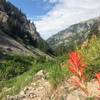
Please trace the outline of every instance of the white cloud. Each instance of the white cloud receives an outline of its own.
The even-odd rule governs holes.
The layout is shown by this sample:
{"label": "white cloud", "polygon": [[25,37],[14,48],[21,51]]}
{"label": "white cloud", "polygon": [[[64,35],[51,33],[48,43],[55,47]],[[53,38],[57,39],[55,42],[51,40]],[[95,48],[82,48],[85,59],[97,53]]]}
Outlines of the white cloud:
{"label": "white cloud", "polygon": [[37,21],[35,21],[36,26],[38,31],[40,32],[41,36],[45,38],[45,39],[61,30],[68,27],[70,25],[84,20],[88,20],[87,19],[99,16],[100,12],[100,0],[49,0],[49,2],[60,2],[56,4],[54,8],[45,15],[41,17],[41,19]]}

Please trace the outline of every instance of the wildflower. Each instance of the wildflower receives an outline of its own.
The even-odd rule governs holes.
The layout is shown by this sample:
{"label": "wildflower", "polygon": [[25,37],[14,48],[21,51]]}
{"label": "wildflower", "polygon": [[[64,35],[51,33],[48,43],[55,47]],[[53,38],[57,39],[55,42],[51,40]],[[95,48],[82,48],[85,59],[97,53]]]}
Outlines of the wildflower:
{"label": "wildflower", "polygon": [[83,76],[84,78],[84,74],[83,73],[86,67],[86,63],[85,65],[84,63],[81,56],[80,56],[78,52],[73,52],[70,54],[70,58],[69,63],[70,65],[69,69],[70,71],[81,79]]}
{"label": "wildflower", "polygon": [[72,84],[78,88],[80,87],[83,92],[84,92],[88,97],[89,93],[88,91],[85,83],[81,81],[80,80],[78,77],[75,77],[71,79]]}
{"label": "wildflower", "polygon": [[[98,80],[99,85],[100,87],[100,72],[95,74],[97,75],[96,76]],[[100,88],[98,88],[99,89],[100,91]]]}
{"label": "wildflower", "polygon": [[79,87],[84,91],[87,96],[89,95],[87,88],[85,78],[86,80],[85,74],[84,76],[84,71],[87,66],[86,65],[83,61],[82,57],[80,56],[78,52],[73,52],[70,54],[70,58],[68,62],[70,65],[69,70],[77,77],[73,78],[72,77],[72,82],[75,86]]}
{"label": "wildflower", "polygon": [[76,86],[76,87],[80,87],[81,85],[81,84],[80,80],[76,77],[75,77],[71,79],[72,84]]}

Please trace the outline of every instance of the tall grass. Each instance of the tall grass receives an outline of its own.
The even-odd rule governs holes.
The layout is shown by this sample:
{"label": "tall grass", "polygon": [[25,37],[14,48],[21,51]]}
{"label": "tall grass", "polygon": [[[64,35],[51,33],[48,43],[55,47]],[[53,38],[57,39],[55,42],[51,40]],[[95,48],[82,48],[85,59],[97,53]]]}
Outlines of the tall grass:
{"label": "tall grass", "polygon": [[87,47],[85,48],[80,49],[79,51],[83,56],[88,66],[86,72],[86,73],[90,80],[91,79],[95,77],[95,75],[94,77],[95,73],[100,72],[100,38],[92,38],[89,42]]}
{"label": "tall grass", "polygon": [[[16,54],[11,55],[7,54],[8,55],[2,55],[3,57],[1,61],[0,59],[0,81],[5,80],[7,80],[22,74],[23,73],[27,71],[31,68],[32,64],[32,62],[33,58],[28,56],[24,56],[14,55]],[[1,58],[1,54],[0,56]]]}

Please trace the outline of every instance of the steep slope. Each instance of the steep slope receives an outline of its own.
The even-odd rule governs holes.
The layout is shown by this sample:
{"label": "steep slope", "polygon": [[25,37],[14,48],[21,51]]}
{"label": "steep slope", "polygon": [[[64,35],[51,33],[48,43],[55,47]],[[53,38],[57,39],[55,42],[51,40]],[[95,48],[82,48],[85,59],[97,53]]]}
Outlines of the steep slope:
{"label": "steep slope", "polygon": [[68,50],[71,48],[72,49],[75,45],[75,44],[79,43],[79,44],[84,42],[87,38],[91,37],[91,35],[100,35],[100,17],[96,17],[98,18],[91,19],[87,21],[76,24],[69,27],[64,30],[59,32],[55,35],[51,37],[47,40],[48,44],[54,49],[58,51],[58,47],[59,48],[61,49],[62,46],[62,49]]}
{"label": "steep slope", "polygon": [[10,37],[5,34],[1,34],[4,32],[0,31],[1,35],[0,33],[0,49],[4,52],[12,51],[13,52],[17,52],[15,53],[19,52],[23,52],[21,51],[29,53],[29,51],[22,45]]}
{"label": "steep slope", "polygon": [[[28,18],[17,8],[9,2],[6,2],[6,0],[0,0],[0,50],[3,51],[1,50],[8,52],[25,53],[25,54],[30,52],[37,56],[38,55],[46,55],[45,53],[48,53],[49,47],[47,43],[43,40],[37,31],[35,26],[33,22],[29,22],[31,21],[26,19]],[[46,52],[44,53],[42,52]]]}

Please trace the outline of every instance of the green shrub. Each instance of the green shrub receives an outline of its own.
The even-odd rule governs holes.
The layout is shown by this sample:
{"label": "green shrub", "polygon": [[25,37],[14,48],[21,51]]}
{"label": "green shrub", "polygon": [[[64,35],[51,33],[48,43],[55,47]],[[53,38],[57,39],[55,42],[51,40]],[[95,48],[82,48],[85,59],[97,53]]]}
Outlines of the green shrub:
{"label": "green shrub", "polygon": [[25,72],[31,68],[32,66],[31,57],[27,57],[16,55],[5,55],[5,56],[4,60],[0,62],[0,81],[5,80],[7,80],[17,76]]}
{"label": "green shrub", "polygon": [[83,56],[88,66],[86,72],[86,73],[90,80],[91,79],[95,77],[95,75],[94,77],[95,73],[100,72],[100,39],[98,38],[93,38],[89,41],[88,46],[87,48],[83,48],[79,50]]}

